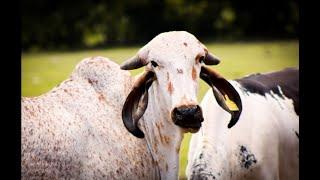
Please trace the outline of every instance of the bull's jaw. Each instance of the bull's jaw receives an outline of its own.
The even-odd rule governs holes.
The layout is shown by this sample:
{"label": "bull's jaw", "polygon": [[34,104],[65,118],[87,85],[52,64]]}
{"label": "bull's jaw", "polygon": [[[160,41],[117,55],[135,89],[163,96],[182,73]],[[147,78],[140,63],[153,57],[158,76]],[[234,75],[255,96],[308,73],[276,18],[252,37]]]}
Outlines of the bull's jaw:
{"label": "bull's jaw", "polygon": [[178,179],[179,165],[179,156],[180,146],[182,141],[183,135],[183,130],[172,122],[170,115],[169,110],[166,105],[165,106],[160,95],[153,86],[149,90],[149,101],[148,106],[144,115],[141,122],[141,128],[145,134],[145,137],[149,146],[154,160],[159,169],[160,173],[161,179]]}

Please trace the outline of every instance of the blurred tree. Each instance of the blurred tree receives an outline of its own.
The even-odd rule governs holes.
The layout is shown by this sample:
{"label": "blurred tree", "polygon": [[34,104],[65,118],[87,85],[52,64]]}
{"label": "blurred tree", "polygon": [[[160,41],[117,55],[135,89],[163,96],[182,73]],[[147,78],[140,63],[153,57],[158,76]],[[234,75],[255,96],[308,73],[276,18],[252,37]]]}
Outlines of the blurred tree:
{"label": "blurred tree", "polygon": [[84,48],[102,46],[109,44],[123,44],[144,42],[149,40],[159,33],[171,30],[185,30],[195,34],[198,38],[221,39],[268,38],[298,38],[299,10],[299,6],[297,0],[288,0],[278,1],[274,0],[264,1],[243,1],[219,0],[215,1],[205,0],[160,0],[156,1],[140,0],[119,0],[115,1],[107,0],[83,0],[73,1],[51,0],[22,0],[22,50],[43,49],[65,49]]}

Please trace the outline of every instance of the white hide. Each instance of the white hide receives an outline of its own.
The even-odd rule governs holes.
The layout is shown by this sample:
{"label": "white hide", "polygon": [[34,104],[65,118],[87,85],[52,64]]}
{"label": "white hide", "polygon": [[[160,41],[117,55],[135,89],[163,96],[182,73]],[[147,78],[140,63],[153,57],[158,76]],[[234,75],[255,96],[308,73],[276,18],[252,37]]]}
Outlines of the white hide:
{"label": "white hide", "polygon": [[[297,136],[299,132],[299,118],[294,110],[293,101],[287,98],[283,99],[272,92],[268,93],[264,96],[257,94],[243,91],[238,83],[234,81],[228,81],[235,87],[241,98],[243,110],[239,120],[235,126],[230,129],[226,128],[231,116],[221,108],[216,102],[211,89],[208,90],[201,104],[203,110],[204,120],[202,127],[198,133],[192,135],[188,157],[187,175],[189,179],[195,179],[203,177],[210,179],[228,179],[232,180],[249,179],[264,179],[268,180],[281,179],[286,179],[290,180],[299,179],[299,140]],[[243,167],[243,152],[241,156],[241,146],[245,147],[251,157],[245,156],[253,161],[253,154],[255,161],[248,164],[248,168]]]}
{"label": "white hide", "polygon": [[157,62],[160,66],[153,68],[149,62],[145,69],[155,71],[156,78],[149,90],[149,102],[145,113],[139,121],[139,126],[145,135],[144,139],[136,138],[126,130],[122,121],[121,112],[123,104],[133,85],[134,81],[127,71],[120,70],[120,66],[105,58],[101,57],[89,58],[79,63],[70,77],[48,93],[34,98],[22,98],[22,135],[21,139],[22,145],[22,179],[36,178],[53,179],[65,178],[72,179],[177,179],[179,167],[179,151],[184,131],[173,123],[170,113],[174,107],[185,104],[197,104],[197,93],[199,76],[201,64],[194,59],[200,55],[205,55],[206,48],[192,35],[183,31],[174,31],[160,34],[141,49],[138,54],[144,57],[148,62],[153,61]]}

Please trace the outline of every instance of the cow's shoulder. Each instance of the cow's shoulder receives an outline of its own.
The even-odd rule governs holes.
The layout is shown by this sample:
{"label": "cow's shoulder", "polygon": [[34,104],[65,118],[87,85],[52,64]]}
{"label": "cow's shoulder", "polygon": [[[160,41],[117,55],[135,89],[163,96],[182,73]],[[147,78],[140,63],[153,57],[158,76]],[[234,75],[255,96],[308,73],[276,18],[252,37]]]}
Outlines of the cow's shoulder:
{"label": "cow's shoulder", "polygon": [[285,69],[278,71],[267,73],[263,73],[252,74],[242,78],[235,79],[241,86],[245,91],[252,93],[256,93],[264,96],[267,93],[273,92],[281,97],[285,96],[286,97],[292,99],[296,113],[299,114],[299,69],[295,68],[285,68]]}

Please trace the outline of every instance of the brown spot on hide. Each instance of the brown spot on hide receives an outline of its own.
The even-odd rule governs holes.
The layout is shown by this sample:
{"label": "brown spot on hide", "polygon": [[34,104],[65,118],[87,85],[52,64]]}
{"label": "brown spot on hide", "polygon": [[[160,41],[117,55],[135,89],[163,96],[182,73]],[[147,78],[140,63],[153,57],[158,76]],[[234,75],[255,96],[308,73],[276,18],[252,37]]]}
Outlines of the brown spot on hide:
{"label": "brown spot on hide", "polygon": [[171,96],[174,90],[172,83],[173,82],[169,82],[168,85],[168,91]]}
{"label": "brown spot on hide", "polygon": [[177,71],[179,74],[183,74],[183,70],[181,69],[177,69]]}
{"label": "brown spot on hide", "polygon": [[[62,84],[60,82],[59,84],[54,87],[58,87]],[[66,80],[66,82],[67,82],[67,81]]]}
{"label": "brown spot on hide", "polygon": [[91,84],[95,83],[95,84],[99,81],[96,80],[88,79],[88,82]]}
{"label": "brown spot on hide", "polygon": [[156,153],[158,149],[157,146],[157,141],[155,140],[154,144],[154,148],[156,151]]}
{"label": "brown spot on hide", "polygon": [[168,71],[167,74],[167,81],[171,80],[170,79]]}
{"label": "brown spot on hide", "polygon": [[167,172],[168,170],[168,164],[166,162],[166,168],[165,166]]}
{"label": "brown spot on hide", "polygon": [[160,139],[161,143],[166,143],[167,140],[168,142],[168,138],[166,136],[162,136],[160,129],[160,125],[158,124],[156,124],[156,125]]}
{"label": "brown spot on hide", "polygon": [[158,166],[158,164],[157,160],[153,160],[155,161],[152,161],[152,163],[154,166]]}
{"label": "brown spot on hide", "polygon": [[170,137],[164,135],[163,138],[165,143],[168,144],[170,143]]}
{"label": "brown spot on hide", "polygon": [[33,111],[29,111],[31,116],[35,116],[35,115]]}
{"label": "brown spot on hide", "polygon": [[182,43],[185,44],[183,45],[187,47],[187,43],[186,42]]}
{"label": "brown spot on hide", "polygon": [[98,98],[100,102],[101,101],[105,101],[105,96],[104,98],[103,94],[99,94]]}
{"label": "brown spot on hide", "polygon": [[192,79],[195,80],[196,80],[197,76],[195,68],[193,66],[192,71]]}
{"label": "brown spot on hide", "polygon": [[[67,89],[63,89],[65,93],[66,93],[71,96],[72,96],[71,91],[70,93]],[[62,100],[63,102],[63,99]]]}
{"label": "brown spot on hide", "polygon": [[161,134],[160,128],[158,124],[156,124],[156,127],[158,131],[158,133],[160,137],[161,143],[163,140]]}
{"label": "brown spot on hide", "polygon": [[160,129],[159,124],[156,124],[156,126],[158,130],[158,131],[160,135]]}
{"label": "brown spot on hide", "polygon": [[142,161],[141,160],[140,164],[143,168],[144,166],[144,165]]}

